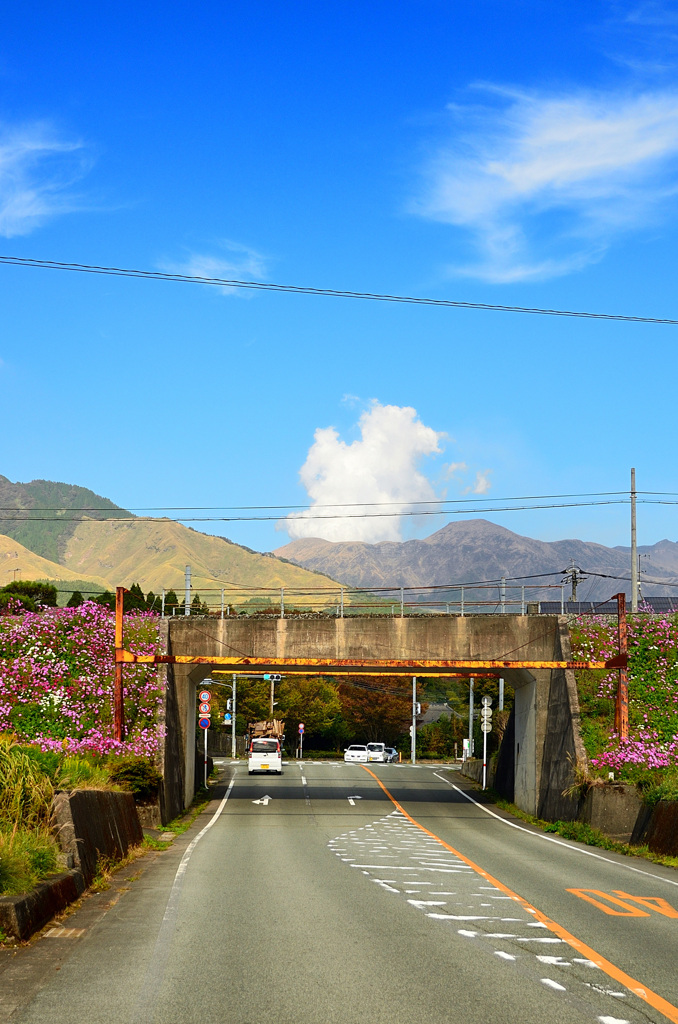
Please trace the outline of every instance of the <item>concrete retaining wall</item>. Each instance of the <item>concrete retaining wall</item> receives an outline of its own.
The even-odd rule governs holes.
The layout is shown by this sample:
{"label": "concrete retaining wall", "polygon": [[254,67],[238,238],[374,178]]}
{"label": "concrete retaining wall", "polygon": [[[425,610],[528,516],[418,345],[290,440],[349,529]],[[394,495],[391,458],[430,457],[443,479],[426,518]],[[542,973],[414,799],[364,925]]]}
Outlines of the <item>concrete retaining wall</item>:
{"label": "concrete retaining wall", "polygon": [[[482,784],[482,775],[483,763],[482,759],[470,758],[463,762],[461,769],[461,774],[473,779],[480,784]],[[495,783],[495,772],[492,764],[488,762],[487,773],[487,786],[494,787]]]}
{"label": "concrete retaining wall", "polygon": [[45,880],[29,893],[12,896],[0,897],[0,928],[8,935],[23,940],[27,939],[67,906],[81,895],[85,888],[83,877],[79,870],[74,869]]}
{"label": "concrete retaining wall", "polygon": [[80,896],[95,876],[99,859],[120,860],[128,853],[131,847],[141,843],[143,835],[133,796],[129,793],[94,790],[76,790],[56,794],[52,809],[52,819],[60,846],[69,868],[66,872],[47,878],[29,893],[0,897],[0,927],[7,934],[24,940],[42,927],[55,915]]}
{"label": "concrete retaining wall", "polygon": [[89,885],[96,873],[99,859],[104,857],[114,861],[124,857],[131,847],[142,842],[143,834],[132,793],[97,790],[76,790],[56,794],[53,805],[53,821],[61,848],[68,861],[68,866],[79,870],[82,874],[85,884]]}
{"label": "concrete retaining wall", "polygon": [[607,784],[603,786],[593,786],[589,789],[583,802],[579,817],[581,821],[585,822],[619,842],[630,843],[638,820],[643,811],[643,804],[634,785],[613,785]]}
{"label": "concrete retaining wall", "polygon": [[644,817],[639,816],[637,826],[634,832],[633,841],[637,843],[647,843],[651,852],[666,856],[678,856],[678,802],[661,801],[652,808],[644,808],[645,812]]}

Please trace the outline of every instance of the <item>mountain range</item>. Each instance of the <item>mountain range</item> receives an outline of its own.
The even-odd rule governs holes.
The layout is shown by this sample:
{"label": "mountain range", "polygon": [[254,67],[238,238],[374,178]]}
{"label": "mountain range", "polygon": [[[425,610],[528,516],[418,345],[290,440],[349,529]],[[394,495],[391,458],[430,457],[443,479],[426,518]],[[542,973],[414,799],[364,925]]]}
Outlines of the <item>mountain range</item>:
{"label": "mountain range", "polygon": [[[560,585],[560,574],[573,562],[589,576],[578,585],[578,600],[602,601],[621,589],[630,595],[630,548],[606,546],[574,539],[554,542],[545,542],[522,536],[482,518],[450,523],[428,537],[400,542],[365,543],[361,542],[332,542],[315,538],[300,539],[278,548],[274,553],[308,569],[323,572],[356,587],[441,587],[554,573],[553,579],[525,579],[520,581],[529,587],[543,582]],[[667,584],[678,582],[678,543],[664,540],[650,546],[639,546],[642,591],[647,596],[675,595],[678,591]],[[560,592],[529,591],[530,599],[559,599]],[[659,585],[649,585],[649,579],[660,581]],[[425,594],[421,600],[431,600]]]}
{"label": "mountain range", "polygon": [[[180,595],[183,589],[185,565],[191,564],[193,589],[212,605],[218,604],[222,587],[227,602],[238,604],[254,600],[278,602],[280,588],[286,588],[286,605],[315,606],[335,602],[338,583],[361,588],[439,587],[435,596],[440,602],[454,598],[443,589],[506,578],[526,585],[526,600],[559,599],[562,574],[573,561],[588,577],[579,583],[578,599],[602,601],[621,589],[630,594],[630,549],[570,539],[550,543],[529,538],[482,519],[451,522],[425,539],[381,543],[337,542],[308,538],[291,542],[270,553],[260,553],[217,536],[202,533],[169,519],[137,517],[87,488],[51,481],[15,483],[0,475],[0,585],[16,577],[63,581],[63,592],[72,589],[99,591],[138,582],[144,592],[173,588]],[[646,596],[676,595],[678,579],[678,543],[664,539],[653,545],[639,547],[642,593]],[[408,594],[410,600],[431,601],[431,594]],[[546,590],[545,583],[556,585],[557,590]]]}
{"label": "mountain range", "polygon": [[193,590],[212,606],[219,606],[222,587],[225,592],[225,602],[240,605],[249,601],[279,603],[280,588],[285,588],[287,606],[335,604],[338,585],[323,575],[270,554],[259,553],[221,537],[201,533],[169,519],[137,517],[88,489],[57,482],[37,480],[24,485],[0,476],[0,502],[2,523],[0,538],[0,585],[16,578],[62,580],[64,593],[73,589],[98,591],[138,583],[144,592],[174,589],[182,597],[187,563],[191,566]]}

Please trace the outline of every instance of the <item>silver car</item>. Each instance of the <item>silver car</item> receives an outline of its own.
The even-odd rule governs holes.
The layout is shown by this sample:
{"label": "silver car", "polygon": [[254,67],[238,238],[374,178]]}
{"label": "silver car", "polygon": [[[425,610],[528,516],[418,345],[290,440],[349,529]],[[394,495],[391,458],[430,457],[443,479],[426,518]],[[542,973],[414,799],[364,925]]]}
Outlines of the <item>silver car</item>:
{"label": "silver car", "polygon": [[344,762],[368,762],[368,751],[366,745],[352,745],[344,751]]}

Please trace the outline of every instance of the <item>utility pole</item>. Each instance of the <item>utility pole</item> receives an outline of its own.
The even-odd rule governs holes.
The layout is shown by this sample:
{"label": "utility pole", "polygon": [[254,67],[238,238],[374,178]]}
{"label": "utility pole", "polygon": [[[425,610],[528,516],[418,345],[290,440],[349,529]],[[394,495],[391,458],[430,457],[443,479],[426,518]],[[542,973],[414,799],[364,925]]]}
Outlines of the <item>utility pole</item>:
{"label": "utility pole", "polygon": [[631,473],[631,609],[632,613],[637,613],[638,609],[638,564],[637,549],[636,526],[636,491],[635,468],[631,468]]}
{"label": "utility pole", "polygon": [[416,764],[416,722],[418,710],[416,686],[418,681],[414,675],[412,678],[412,714],[411,737],[411,763]]}
{"label": "utility pole", "polygon": [[185,604],[184,615],[186,616],[190,615],[191,605],[191,600],[190,596],[191,590],[191,566],[187,564],[185,568]]}
{"label": "utility pole", "polygon": [[231,721],[232,759],[236,759],[236,686],[237,674],[233,672],[232,679],[232,717]]}
{"label": "utility pole", "polygon": [[473,753],[473,729],[474,707],[474,678],[470,676],[469,681],[470,686],[469,689],[469,757],[472,757]]}

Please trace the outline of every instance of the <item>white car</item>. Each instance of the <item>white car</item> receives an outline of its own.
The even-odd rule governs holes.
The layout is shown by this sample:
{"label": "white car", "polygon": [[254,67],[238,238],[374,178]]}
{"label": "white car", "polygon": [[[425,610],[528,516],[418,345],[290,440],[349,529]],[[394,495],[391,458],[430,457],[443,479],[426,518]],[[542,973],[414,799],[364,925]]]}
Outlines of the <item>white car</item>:
{"label": "white car", "polygon": [[383,762],[387,761],[386,749],[384,743],[376,742],[371,742],[367,744],[367,760],[370,762]]}
{"label": "white car", "polygon": [[344,762],[368,762],[368,749],[366,745],[352,745],[344,751]]}

